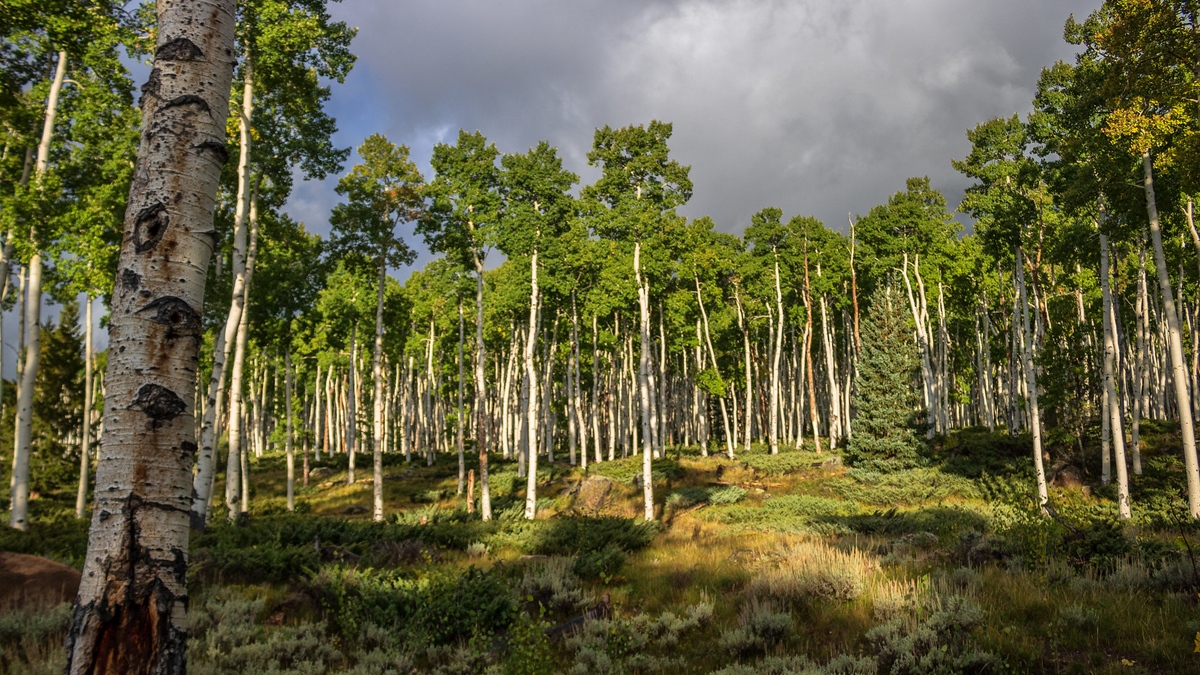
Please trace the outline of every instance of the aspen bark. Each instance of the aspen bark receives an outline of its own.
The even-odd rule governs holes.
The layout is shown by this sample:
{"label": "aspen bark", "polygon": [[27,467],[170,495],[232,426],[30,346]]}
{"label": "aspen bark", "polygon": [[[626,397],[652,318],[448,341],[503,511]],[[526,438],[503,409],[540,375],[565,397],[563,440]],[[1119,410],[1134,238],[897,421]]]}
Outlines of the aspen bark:
{"label": "aspen bark", "polygon": [[199,455],[193,484],[192,527],[197,530],[204,530],[215,470],[215,450],[218,434],[217,419],[224,407],[225,391],[225,366],[234,343],[244,307],[247,236],[246,219],[251,200],[249,161],[252,139],[250,124],[253,111],[253,97],[254,81],[251,61],[247,53],[244,65],[242,108],[239,117],[239,136],[238,191],[235,205],[232,259],[233,289],[229,312],[223,329],[216,333],[213,356],[213,364],[207,391],[207,402],[199,437]]}
{"label": "aspen bark", "polygon": [[185,672],[188,540],[191,505],[191,468],[196,456],[194,414],[185,397],[195,389],[205,279],[215,243],[212,219],[221,166],[226,158],[224,129],[233,61],[235,3],[229,0],[176,3],[164,0],[159,3],[154,64],[141,100],[143,118],[140,148],[125,219],[111,319],[101,454],[96,473],[96,498],[81,584],[66,641],[66,675],[111,673],[176,675]]}
{"label": "aspen bark", "polygon": [[[252,214],[250,221],[250,240],[246,261],[245,280],[243,285],[242,310],[240,314],[233,352],[234,360],[231,368],[227,470],[225,480],[225,494],[228,518],[232,521],[248,507],[247,483],[245,453],[243,434],[243,389],[242,385],[247,337],[248,312],[246,311],[257,246],[257,223]],[[254,204],[252,199],[250,208],[253,215]]]}
{"label": "aspen bark", "polygon": [[1200,518],[1200,467],[1197,462],[1196,443],[1191,403],[1188,390],[1188,379],[1184,358],[1180,323],[1167,270],[1153,183],[1153,166],[1150,154],[1147,150],[1142,156],[1144,180],[1143,184],[1152,243],[1159,281],[1161,301],[1166,321],[1168,348],[1183,445],[1183,451],[1188,492],[1189,510],[1193,518]]}
{"label": "aspen bark", "polygon": [[458,459],[458,478],[456,495],[462,496],[464,490],[465,470],[464,441],[464,422],[463,418],[464,412],[463,397],[464,385],[463,381],[464,369],[463,353],[464,337],[464,315],[462,299],[458,304],[458,330],[457,363],[458,378],[457,385],[456,440]]}
{"label": "aspen bark", "polygon": [[287,465],[287,508],[289,512],[294,510],[295,474],[295,465],[293,431],[293,374],[290,356],[290,345],[286,345],[285,350],[285,410],[286,416],[285,439],[285,449]]}
{"label": "aspen bark", "polygon": [[1103,309],[1104,361],[1103,365],[1105,396],[1108,402],[1109,426],[1116,465],[1118,497],[1118,509],[1119,517],[1126,520],[1131,518],[1129,488],[1125,457],[1124,436],[1122,428],[1122,418],[1114,382],[1113,365],[1116,349],[1113,327],[1113,300],[1109,280],[1109,256],[1107,236],[1101,232],[1099,236],[1101,251],[1101,267],[1100,271]]}
{"label": "aspen bark", "polygon": [[93,323],[93,300],[89,293],[86,297],[85,320],[85,363],[84,386],[84,403],[82,419],[80,476],[76,502],[76,518],[83,518],[86,510],[86,500],[89,483],[88,479],[91,457],[91,421],[93,405],[92,389],[94,358]]}
{"label": "aspen bark", "polygon": [[[779,448],[780,387],[780,370],[784,329],[784,310],[783,306],[778,255],[773,246],[774,262],[774,280],[777,312],[772,354],[769,432],[770,454],[778,454]],[[746,415],[749,416],[751,406],[747,405]],[[749,379],[746,387],[749,389]]]}
{"label": "aspen bark", "polygon": [[526,421],[527,426],[525,451],[527,455],[527,485],[524,517],[531,520],[536,516],[537,469],[539,449],[539,434],[537,428],[537,410],[536,371],[534,365],[534,354],[539,326],[539,315],[540,303],[537,266],[538,252],[535,245],[531,257],[531,282],[529,322],[524,351],[524,362],[525,376],[527,384]]}
{"label": "aspen bark", "polygon": [[1048,496],[1042,452],[1040,413],[1038,405],[1036,375],[1033,362],[1033,353],[1031,324],[1026,294],[1024,275],[1023,254],[1020,247],[1016,247],[1016,268],[1014,278],[1016,286],[1016,293],[1020,309],[1022,329],[1020,331],[1021,354],[1027,390],[1027,397],[1034,456],[1034,461],[1039,505],[1044,511],[1048,500]]}
{"label": "aspen bark", "polygon": [[649,352],[650,346],[649,285],[643,279],[640,267],[640,242],[635,242],[633,263],[638,293],[640,324],[640,337],[641,347],[639,360],[638,389],[641,401],[641,420],[643,467],[642,482],[644,502],[644,518],[648,521],[654,520],[652,461],[649,396]]}
{"label": "aspen bark", "polygon": [[[475,367],[475,386],[474,407],[479,410],[483,410],[483,402],[486,394],[485,371],[485,345],[483,335],[484,313],[483,298],[484,285],[483,272],[483,259],[474,251],[477,284],[476,291],[476,342]],[[476,441],[479,455],[480,502],[481,520],[490,522],[492,515],[488,475],[488,439],[486,435],[486,428],[481,414],[477,423]]]}
{"label": "aspen bark", "polygon": [[[42,286],[42,268],[41,243],[33,236],[34,252],[29,261],[24,310],[24,340],[23,367],[20,374],[17,402],[16,427],[14,441],[14,465],[12,479],[10,527],[24,531],[28,525],[29,479],[32,432],[34,387],[40,358],[40,317]],[[48,95],[41,139],[38,146],[34,172],[35,184],[39,184],[47,170],[59,96],[65,76],[67,57],[66,51],[59,51],[55,73]]]}
{"label": "aspen bark", "polygon": [[382,456],[384,441],[384,396],[383,339],[384,331],[383,314],[386,280],[386,258],[380,254],[378,285],[376,301],[375,331],[372,360],[373,394],[372,458],[373,462],[373,521],[382,523],[384,506],[383,499],[383,481]]}

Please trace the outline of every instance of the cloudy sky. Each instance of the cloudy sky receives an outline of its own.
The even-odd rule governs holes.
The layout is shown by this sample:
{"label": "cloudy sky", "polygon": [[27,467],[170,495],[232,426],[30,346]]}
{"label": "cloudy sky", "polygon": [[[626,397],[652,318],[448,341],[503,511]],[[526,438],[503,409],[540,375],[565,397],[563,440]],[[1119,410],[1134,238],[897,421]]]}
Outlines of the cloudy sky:
{"label": "cloudy sky", "polygon": [[[965,130],[992,117],[1027,113],[1040,69],[1075,53],[1060,37],[1068,15],[1086,16],[1100,0],[344,0],[331,6],[334,17],[360,29],[352,47],[359,60],[344,85],[334,85],[329,109],[341,126],[335,142],[351,148],[376,131],[408,146],[428,178],[428,159],[435,142],[454,142],[459,129],[480,130],[506,152],[522,152],[543,139],[558,147],[568,167],[589,183],[598,173],[585,162],[595,128],[664,120],[675,124],[670,146],[676,159],[690,166],[695,196],[681,211],[688,216],[712,215],[721,230],[740,233],[753,213],[766,206],[782,206],[786,215],[813,215],[844,232],[848,212],[862,214],[903,188],[906,177],[927,175],[956,207],[967,184],[949,165],[969,151]],[[336,202],[335,179],[298,183],[287,210],[314,231],[327,235],[329,210]],[[5,312],[4,375],[12,378],[16,317]],[[431,257],[420,240],[409,236],[422,267]]]}
{"label": "cloudy sky", "polygon": [[[928,175],[956,207],[966,183],[949,164],[969,151],[964,131],[987,118],[1027,113],[1040,69],[1075,53],[1060,37],[1067,16],[1085,17],[1099,0],[594,0],[589,2],[554,0],[348,0],[331,6],[335,16],[360,30],[352,48],[359,60],[345,84],[334,86],[330,109],[339,121],[338,145],[351,148],[376,131],[410,147],[426,174],[433,144],[454,141],[459,129],[480,130],[506,152],[521,152],[543,139],[557,146],[568,167],[590,182],[598,173],[585,162],[596,126],[673,122],[672,155],[690,167],[695,190],[684,215],[711,215],[723,230],[739,233],[754,212],[765,206],[782,206],[786,215],[814,215],[833,227],[844,229],[848,212],[863,213],[903,188],[906,177]],[[315,231],[325,233],[336,179],[299,184],[287,209]]]}

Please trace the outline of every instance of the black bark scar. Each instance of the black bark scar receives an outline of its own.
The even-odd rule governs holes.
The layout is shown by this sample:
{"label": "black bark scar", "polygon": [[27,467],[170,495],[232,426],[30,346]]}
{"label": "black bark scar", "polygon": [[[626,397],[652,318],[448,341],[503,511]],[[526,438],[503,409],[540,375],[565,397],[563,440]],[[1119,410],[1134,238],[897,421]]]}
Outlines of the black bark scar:
{"label": "black bark scar", "polygon": [[139,389],[135,398],[131,404],[132,408],[139,409],[150,418],[150,425],[154,428],[158,428],[163,424],[172,420],[186,410],[187,405],[177,394],[163,386],[155,384],[144,384]]}
{"label": "black bark scar", "polygon": [[209,150],[216,154],[219,159],[222,166],[228,162],[229,154],[225,144],[218,141],[209,140],[201,143],[195,147],[199,150]]}
{"label": "black bark scar", "polygon": [[180,61],[193,61],[202,59],[204,55],[201,49],[194,43],[190,40],[184,37],[178,37],[168,42],[157,48],[155,55],[157,59]]}
{"label": "black bark scar", "polygon": [[163,104],[158,110],[161,111],[172,107],[192,104],[196,105],[206,112],[210,111],[210,106],[204,99],[197,95],[193,94],[188,94],[179,96]]}
{"label": "black bark scar", "polygon": [[167,327],[166,339],[172,339],[191,336],[198,340],[202,332],[202,323],[200,314],[183,300],[174,296],[162,296],[150,302],[140,309],[137,313],[148,312],[154,312],[148,319]]}
{"label": "black bark scar", "polygon": [[131,290],[135,290],[140,287],[141,276],[135,272],[129,269],[124,269],[121,274],[121,281],[123,286]]}
{"label": "black bark scar", "polygon": [[135,220],[133,238],[136,253],[143,253],[154,249],[161,240],[169,224],[169,217],[165,205],[160,202],[142,209],[138,214]]}

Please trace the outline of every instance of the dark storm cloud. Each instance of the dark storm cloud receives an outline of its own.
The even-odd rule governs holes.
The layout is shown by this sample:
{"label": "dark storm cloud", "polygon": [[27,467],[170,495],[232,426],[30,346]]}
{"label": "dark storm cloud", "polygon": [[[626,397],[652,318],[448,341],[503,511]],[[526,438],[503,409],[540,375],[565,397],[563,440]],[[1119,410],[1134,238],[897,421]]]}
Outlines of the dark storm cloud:
{"label": "dark storm cloud", "polygon": [[[737,231],[764,205],[782,206],[787,214],[814,214],[832,227],[844,228],[847,212],[863,213],[902,188],[908,176],[929,175],[955,206],[966,183],[948,164],[969,151],[964,131],[987,118],[1027,113],[1040,68],[1074,53],[1060,38],[1067,15],[1086,16],[1094,4],[1080,0],[845,0],[838,2],[703,1],[641,2],[622,0],[583,3],[542,0],[407,2],[392,0],[349,0],[333,7],[336,16],[361,29],[353,47],[360,60],[346,84],[334,88],[332,111],[340,121],[339,144],[351,147],[376,130],[412,147],[414,157],[426,166],[433,143],[453,140],[459,127],[484,131],[504,151],[520,152],[544,138],[559,147],[569,167],[590,181],[596,174],[585,162],[595,126],[644,123],[654,118],[674,122],[673,154],[691,167],[696,194],[684,213],[713,216],[723,230]],[[289,210],[323,233],[329,208],[336,200],[332,180],[298,186]]]}

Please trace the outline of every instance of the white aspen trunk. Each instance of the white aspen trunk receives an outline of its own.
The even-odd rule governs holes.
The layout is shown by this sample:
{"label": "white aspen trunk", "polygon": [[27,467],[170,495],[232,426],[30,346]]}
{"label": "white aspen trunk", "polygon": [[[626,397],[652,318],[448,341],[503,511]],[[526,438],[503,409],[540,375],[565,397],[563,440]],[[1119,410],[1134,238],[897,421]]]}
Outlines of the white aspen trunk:
{"label": "white aspen trunk", "polygon": [[594,453],[594,458],[597,463],[602,462],[601,445],[600,411],[599,384],[600,380],[599,363],[598,328],[598,316],[594,314],[592,324],[593,341],[592,348],[592,385],[591,396],[592,400],[591,413],[591,418]]}
{"label": "white aspen trunk", "polygon": [[914,296],[912,285],[908,275],[908,257],[905,251],[902,269],[910,306],[916,328],[918,346],[921,356],[922,377],[924,384],[924,397],[927,407],[927,422],[929,426],[926,438],[932,438],[938,425],[937,400],[930,351],[930,343],[927,327],[927,317],[923,283],[921,283],[919,272],[919,258],[912,264],[918,281],[919,298]]}
{"label": "white aspen trunk", "polygon": [[385,403],[384,399],[383,340],[384,330],[383,315],[386,280],[386,257],[382,253],[379,257],[379,271],[376,301],[375,332],[372,359],[373,396],[372,445],[373,473],[373,521],[382,523],[384,509],[382,453],[384,449],[384,407]]}
{"label": "white aspen trunk", "polygon": [[845,437],[842,429],[841,404],[841,397],[837,380],[834,339],[831,333],[832,329],[828,320],[825,296],[821,295],[819,299],[822,321],[822,333],[824,349],[826,357],[826,371],[830,396],[829,419],[830,444],[832,448],[837,439]]}
{"label": "white aspen trunk", "polygon": [[[1131,516],[1129,488],[1126,467],[1121,411],[1118,403],[1114,380],[1113,366],[1116,349],[1113,327],[1113,300],[1109,280],[1109,255],[1107,237],[1102,232],[1099,236],[1101,251],[1101,283],[1103,311],[1104,358],[1103,362],[1105,399],[1109,402],[1107,412],[1110,416],[1110,428],[1115,459],[1118,485],[1118,512],[1121,519],[1128,520]],[[1103,227],[1103,210],[1101,223]]]}
{"label": "white aspen trunk", "polygon": [[80,476],[76,502],[76,518],[84,518],[88,486],[88,476],[91,458],[91,428],[93,404],[92,388],[94,360],[93,317],[92,297],[89,293],[85,299],[85,346],[84,404],[82,418],[81,455]]}
{"label": "white aspen trunk", "polygon": [[456,495],[461,496],[464,490],[465,472],[464,439],[464,412],[463,395],[464,357],[463,350],[465,326],[463,304],[460,298],[458,305],[459,323],[457,353],[457,368],[458,372],[456,428],[456,442],[458,458],[458,478]]}
{"label": "white aspen trunk", "polygon": [[[476,270],[477,285],[476,292],[476,309],[477,313],[476,330],[475,381],[475,392],[474,407],[481,411],[486,394],[485,371],[485,345],[483,335],[484,313],[483,298],[484,283],[483,276],[483,261],[476,250],[473,254]],[[480,416],[476,435],[479,457],[480,501],[480,512],[482,521],[490,521],[492,517],[487,461],[488,441],[482,416]]]}
{"label": "white aspen trunk", "polygon": [[[578,436],[583,429],[583,420],[581,414],[579,375],[579,356],[578,317],[576,302],[575,289],[571,290],[572,323],[570,353],[567,372],[568,406],[569,459],[572,466],[576,466],[577,454]],[[586,443],[581,458],[582,467],[586,469],[587,462]]]}
{"label": "white aspen trunk", "polygon": [[[769,425],[769,439],[770,451],[772,455],[778,454],[779,448],[780,383],[780,370],[784,328],[784,317],[778,256],[773,247],[774,258],[774,280],[777,312],[776,316],[772,355]],[[751,407],[747,404],[746,414],[749,418]]]}
{"label": "white aspen trunk", "polygon": [[286,416],[285,437],[285,449],[287,465],[287,508],[289,512],[294,510],[295,476],[295,465],[293,431],[293,376],[289,344],[285,348],[285,358],[284,362],[285,372],[285,412]]}
{"label": "white aspen trunk", "polygon": [[751,355],[749,335],[749,321],[745,314],[743,306],[740,300],[740,285],[734,284],[734,295],[738,321],[738,326],[743,338],[745,390],[745,413],[743,423],[743,437],[744,445],[748,449],[751,443],[752,419],[750,412],[752,408],[752,401],[753,381],[751,365]]}
{"label": "white aspen trunk", "polygon": [[[322,381],[321,376],[321,367],[319,361],[316,366],[314,380],[313,407],[314,407],[312,427],[315,433],[314,446],[314,454],[316,462],[321,460],[321,442],[324,437],[326,426],[323,416],[323,405],[324,398],[321,394],[321,385]],[[307,472],[305,478],[307,481]]]}
{"label": "white aspen trunk", "polygon": [[[697,274],[694,278],[698,303],[701,314],[704,331],[705,343],[707,347],[711,368],[719,375],[715,350],[713,349],[707,314],[704,306]],[[726,438],[727,454],[730,459],[734,458],[733,436],[731,426],[726,407],[724,397],[718,397]],[[707,442],[702,447],[702,455],[707,456]]]}
{"label": "white aspen trunk", "polygon": [[1188,379],[1184,360],[1180,323],[1167,270],[1153,184],[1153,167],[1149,151],[1142,154],[1145,197],[1156,266],[1158,274],[1163,311],[1166,319],[1170,364],[1174,382],[1175,398],[1179,416],[1188,491],[1189,510],[1193,518],[1200,518],[1200,467],[1197,462],[1196,444],[1191,405],[1187,384]]}
{"label": "white aspen trunk", "polygon": [[252,63],[246,54],[242,106],[239,118],[239,139],[238,192],[235,204],[232,262],[233,286],[230,307],[223,329],[216,333],[212,369],[207,390],[207,403],[199,436],[199,455],[193,483],[192,528],[202,531],[206,523],[215,471],[215,449],[218,435],[217,418],[224,407],[225,389],[225,366],[234,343],[244,307],[247,236],[246,219],[251,201],[249,162],[252,138],[250,127],[253,110],[253,78]]}
{"label": "white aspen trunk", "polygon": [[1023,327],[1021,331],[1022,358],[1027,390],[1027,400],[1029,408],[1030,427],[1032,438],[1039,505],[1044,512],[1048,499],[1045,473],[1043,464],[1040,417],[1037,396],[1036,374],[1034,369],[1031,324],[1026,294],[1023,266],[1023,255],[1021,249],[1016,247],[1016,292],[1021,309],[1021,319]]}
{"label": "white aspen trunk", "polygon": [[649,284],[643,280],[640,268],[640,242],[635,242],[634,251],[634,262],[635,280],[638,290],[641,351],[639,361],[639,390],[642,412],[642,436],[643,470],[642,479],[644,503],[644,518],[648,521],[654,520],[652,461],[650,418],[649,361],[650,337],[649,296]]}
{"label": "white aspen trunk", "polygon": [[540,436],[537,430],[537,411],[536,372],[534,364],[534,356],[539,326],[540,299],[539,295],[537,262],[538,252],[535,245],[532,253],[530,266],[531,276],[530,308],[528,329],[524,352],[524,366],[527,385],[523,390],[526,394],[526,425],[527,484],[524,517],[531,520],[536,516],[537,468],[539,450],[538,445]]}
{"label": "white aspen trunk", "polygon": [[228,444],[229,448],[225,484],[225,496],[229,520],[234,520],[248,506],[248,496],[244,487],[248,482],[248,477],[244,476],[246,465],[242,431],[243,419],[243,388],[242,384],[247,338],[248,313],[247,308],[257,246],[257,225],[255,200],[251,199],[250,240],[247,254],[242,303],[238,326],[235,332],[234,359],[231,371]]}
{"label": "white aspen trunk", "polygon": [[359,401],[358,392],[358,345],[357,334],[358,324],[356,320],[351,331],[348,376],[346,387],[345,447],[348,458],[347,485],[355,484],[355,476],[358,434],[357,423],[357,409]]}
{"label": "white aspen trunk", "polygon": [[233,62],[235,5],[231,0],[159,4],[154,63],[141,99],[142,135],[126,213],[110,327],[103,432],[96,476],[95,505],[80,587],[66,641],[65,675],[122,673],[180,675],[185,671],[188,542],[191,499],[191,469],[195,459],[195,418],[185,398],[195,387],[205,279],[215,243],[212,227],[215,196],[224,159],[225,124]]}
{"label": "white aspen trunk", "polygon": [[817,401],[813,374],[814,368],[811,356],[811,346],[813,327],[813,322],[811,296],[809,287],[807,252],[805,258],[805,280],[803,301],[805,309],[806,321],[803,336],[803,355],[809,402],[809,410],[815,449],[818,454],[822,452]]}
{"label": "white aspen trunk", "polygon": [[[33,415],[33,397],[40,356],[40,316],[42,285],[42,268],[41,243],[34,238],[33,243],[35,250],[28,263],[28,280],[26,288],[23,366],[19,379],[14,447],[14,467],[12,477],[10,527],[26,531],[28,524],[30,461]],[[33,180],[40,183],[47,169],[60,91],[65,77],[67,54],[61,50],[57,57],[57,65],[48,96],[41,140],[38,146]]]}

